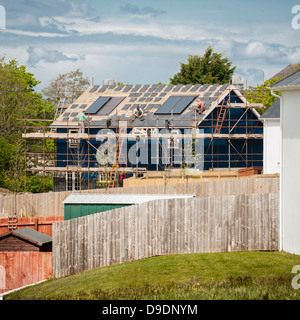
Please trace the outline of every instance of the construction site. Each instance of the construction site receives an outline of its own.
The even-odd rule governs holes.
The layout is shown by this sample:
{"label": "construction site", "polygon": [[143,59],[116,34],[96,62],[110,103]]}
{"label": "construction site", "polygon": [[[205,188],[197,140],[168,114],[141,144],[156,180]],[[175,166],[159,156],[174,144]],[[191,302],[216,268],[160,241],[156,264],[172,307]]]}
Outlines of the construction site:
{"label": "construction site", "polygon": [[[229,85],[186,85],[168,86],[162,85],[120,86],[114,85],[92,86],[73,100],[63,97],[56,106],[54,119],[24,119],[25,161],[25,172],[28,176],[33,172],[43,176],[44,188],[46,180],[53,179],[53,192],[12,194],[0,195],[0,240],[3,250],[0,255],[0,263],[5,271],[6,281],[0,293],[54,277],[58,278],[97,268],[159,255],[216,252],[253,251],[275,251],[279,249],[279,174],[263,174],[263,148],[264,126],[258,111],[263,105],[245,98],[243,91]],[[143,118],[133,117],[138,105],[143,111]],[[25,269],[27,277],[10,278],[9,274],[23,274]],[[198,113],[199,99],[205,109]],[[52,252],[43,252],[48,245]],[[39,265],[37,274],[35,265]]]}
{"label": "construction site", "polygon": [[[262,173],[263,161],[263,125],[257,110],[263,108],[263,103],[253,103],[244,97],[243,90],[239,90],[233,85],[203,85],[107,85],[90,87],[75,99],[69,98],[75,94],[63,93],[56,107],[55,119],[24,119],[24,130],[26,171],[38,172],[44,177],[49,174],[53,176],[54,191],[69,191],[129,185],[129,181],[155,179],[164,181],[165,177],[180,179],[188,177],[192,179],[236,176],[244,174]],[[38,152],[30,149],[29,139],[33,139],[42,149]],[[134,110],[138,105],[143,111],[143,119],[134,118]],[[197,112],[197,106],[200,98],[205,108],[201,113]],[[86,117],[85,121],[78,120],[78,116],[84,109]],[[50,144],[53,149],[46,148]],[[196,148],[197,142],[200,147]]]}

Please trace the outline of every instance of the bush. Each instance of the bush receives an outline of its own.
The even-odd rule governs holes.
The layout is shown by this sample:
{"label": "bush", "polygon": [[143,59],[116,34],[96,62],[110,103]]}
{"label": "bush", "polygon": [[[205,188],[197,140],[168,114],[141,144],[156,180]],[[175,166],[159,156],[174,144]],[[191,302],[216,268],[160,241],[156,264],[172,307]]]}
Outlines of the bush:
{"label": "bush", "polygon": [[[26,191],[29,192],[36,193],[40,193],[44,192],[43,185],[43,176],[37,175],[33,175],[26,178]],[[53,181],[52,177],[48,176],[46,176],[45,179],[45,192],[48,192],[53,190]]]}

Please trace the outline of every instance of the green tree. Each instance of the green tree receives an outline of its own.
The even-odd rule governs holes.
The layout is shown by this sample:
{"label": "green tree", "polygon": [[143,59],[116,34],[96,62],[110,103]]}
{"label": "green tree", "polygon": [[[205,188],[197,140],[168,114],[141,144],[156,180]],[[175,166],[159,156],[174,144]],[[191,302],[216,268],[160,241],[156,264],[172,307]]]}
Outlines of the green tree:
{"label": "green tree", "polygon": [[199,83],[204,84],[212,84],[217,83],[221,84],[228,83],[231,79],[233,74],[236,67],[231,67],[232,63],[229,59],[223,56],[223,54],[214,52],[212,47],[208,47],[205,52],[203,56],[197,55],[189,55],[187,63],[180,63],[181,67],[179,72],[174,75],[173,78],[170,78],[170,83],[175,85],[178,84],[194,84]]}
{"label": "green tree", "polygon": [[[249,89],[244,91],[244,95],[247,100],[252,103],[262,103],[264,107],[256,110],[261,114],[262,114],[274,103],[277,98],[271,94],[271,90],[269,88],[272,84],[280,80],[282,78],[280,77],[276,77],[278,78],[273,78],[269,80],[266,80],[263,85],[259,85],[258,84],[256,88]],[[275,91],[276,95],[281,95],[281,91]]]}
{"label": "green tree", "polygon": [[[0,187],[8,188],[12,191],[18,192],[23,191],[26,178],[25,173],[24,140],[22,140],[22,134],[24,131],[24,119],[39,119],[45,117],[50,119],[53,112],[53,105],[43,99],[41,94],[35,91],[35,87],[41,82],[36,80],[33,74],[26,71],[26,67],[21,65],[21,67],[15,59],[6,62],[4,57],[0,57],[0,62],[0,170]],[[28,121],[27,123],[37,126],[41,125],[42,121]],[[28,142],[27,147],[30,143],[39,146],[35,141]]]}
{"label": "green tree", "polygon": [[20,136],[23,131],[23,123],[21,119],[28,118],[30,119],[41,118],[44,112],[48,115],[53,111],[53,105],[43,99],[41,94],[35,91],[35,87],[41,82],[34,78],[34,75],[26,71],[26,66],[19,66],[16,60],[12,60],[6,63],[4,58],[0,58],[0,136],[5,137],[8,139],[13,137]]}

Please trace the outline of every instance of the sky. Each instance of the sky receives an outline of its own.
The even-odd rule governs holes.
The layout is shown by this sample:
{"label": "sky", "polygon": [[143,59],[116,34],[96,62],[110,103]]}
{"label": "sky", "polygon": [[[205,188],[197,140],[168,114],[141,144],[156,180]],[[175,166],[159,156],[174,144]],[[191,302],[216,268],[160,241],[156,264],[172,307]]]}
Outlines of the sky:
{"label": "sky", "polygon": [[[300,63],[300,0],[254,0],[250,1],[226,0],[183,0],[112,0],[89,0],[85,1],[73,0],[0,0],[0,56],[5,55],[7,60],[15,59],[22,65],[26,65],[27,71],[33,73],[37,79],[41,81],[38,90],[46,86],[60,74],[79,69],[95,84],[102,84],[107,79],[113,78],[120,83],[140,84],[169,83],[170,78],[180,70],[180,62],[185,63],[189,55],[203,55],[208,46],[212,46],[214,50],[229,58],[236,67],[235,75],[241,76],[247,85],[256,85],[269,78],[291,63]],[[294,5],[299,5],[299,11],[292,12]]]}

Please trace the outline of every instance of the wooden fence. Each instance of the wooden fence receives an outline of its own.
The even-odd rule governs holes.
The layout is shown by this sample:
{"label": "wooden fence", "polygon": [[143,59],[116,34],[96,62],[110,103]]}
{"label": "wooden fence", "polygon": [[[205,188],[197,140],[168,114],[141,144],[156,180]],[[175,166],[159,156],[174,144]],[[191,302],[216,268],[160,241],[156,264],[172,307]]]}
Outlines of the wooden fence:
{"label": "wooden fence", "polygon": [[[30,217],[18,218],[17,223],[17,229],[23,228],[25,227],[29,227],[35,230],[48,235],[52,237],[52,225],[54,222],[58,222],[64,220],[64,216],[56,216],[52,217]],[[0,218],[0,235],[9,231],[8,224],[8,218]]]}
{"label": "wooden fence", "polygon": [[158,200],[138,205],[113,210],[53,224],[53,277],[63,277],[96,268],[159,255],[174,254],[241,251],[252,250],[278,250],[279,193],[273,194],[256,194],[223,196],[185,199]]}
{"label": "wooden fence", "polygon": [[[279,193],[279,177],[269,177],[264,175],[256,177],[234,178],[210,181],[188,182],[187,179],[185,183],[141,186],[118,188],[89,190],[81,191],[83,193],[110,193],[147,194],[193,194],[197,197],[233,195],[259,193]],[[10,195],[0,196],[0,217],[6,217],[16,212],[19,217],[54,216],[64,216],[63,200],[72,192],[50,192],[41,194],[22,194],[16,196],[16,209],[15,206],[15,199],[14,195]]]}
{"label": "wooden fence", "polygon": [[0,252],[0,293],[6,292],[17,288],[38,282],[42,280],[48,279],[52,277],[52,252]]}

